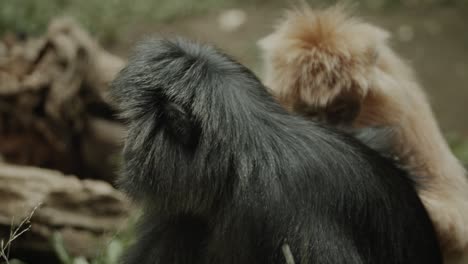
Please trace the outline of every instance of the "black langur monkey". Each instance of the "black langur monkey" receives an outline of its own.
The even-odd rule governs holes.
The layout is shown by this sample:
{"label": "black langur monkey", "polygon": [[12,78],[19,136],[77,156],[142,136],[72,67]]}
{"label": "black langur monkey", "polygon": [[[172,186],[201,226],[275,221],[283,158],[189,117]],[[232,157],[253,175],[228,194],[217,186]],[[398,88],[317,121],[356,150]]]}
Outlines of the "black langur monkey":
{"label": "black langur monkey", "polygon": [[287,245],[296,264],[419,264],[441,264],[441,256],[432,224],[407,174],[393,163],[351,136],[286,112],[275,100],[251,71],[215,48],[180,38],[146,40],[140,45],[126,67],[121,71],[112,85],[111,94],[128,126],[128,134],[123,152],[124,164],[119,186],[132,198],[143,205],[144,211],[135,244],[127,251],[122,260],[124,264],[203,264],[286,263],[283,245]]}

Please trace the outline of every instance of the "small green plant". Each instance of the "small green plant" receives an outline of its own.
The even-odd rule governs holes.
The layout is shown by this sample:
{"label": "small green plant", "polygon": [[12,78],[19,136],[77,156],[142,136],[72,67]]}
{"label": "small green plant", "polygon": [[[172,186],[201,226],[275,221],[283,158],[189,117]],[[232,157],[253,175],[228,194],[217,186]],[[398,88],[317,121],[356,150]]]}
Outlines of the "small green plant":
{"label": "small green plant", "polygon": [[61,236],[59,233],[55,233],[53,237],[53,245],[56,253],[60,261],[64,264],[114,264],[118,263],[118,259],[122,253],[125,247],[126,241],[116,238],[109,242],[103,253],[103,254],[92,260],[88,260],[82,256],[74,257],[68,254],[66,250]]}
{"label": "small green plant", "polygon": [[57,256],[62,264],[116,264],[123,252],[133,240],[134,229],[135,223],[135,219],[131,218],[127,227],[123,230],[119,232],[102,248],[100,253],[94,258],[90,260],[82,256],[72,256],[67,252],[62,236],[57,232],[53,235],[52,240],[52,244],[55,252]]}
{"label": "small green plant", "polygon": [[468,139],[467,137],[463,137],[457,134],[452,133],[447,135],[447,139],[452,150],[457,157],[467,166],[468,166]]}

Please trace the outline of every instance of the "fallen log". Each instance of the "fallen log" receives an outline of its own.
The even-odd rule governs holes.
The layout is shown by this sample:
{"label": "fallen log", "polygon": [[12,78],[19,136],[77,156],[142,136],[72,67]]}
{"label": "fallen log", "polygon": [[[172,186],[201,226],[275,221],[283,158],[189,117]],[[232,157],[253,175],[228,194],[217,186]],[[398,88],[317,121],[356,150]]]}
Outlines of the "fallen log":
{"label": "fallen log", "polygon": [[[125,226],[129,208],[129,204],[123,195],[106,182],[94,180],[81,180],[73,176],[63,174],[57,171],[32,167],[8,165],[0,162],[0,239],[7,241],[11,228],[16,226],[31,213],[33,209],[39,205],[31,219],[31,229],[13,242],[12,247],[13,252],[27,252],[27,256],[42,256],[49,257],[55,255],[50,239],[57,231],[63,239],[65,249],[72,255],[79,256],[92,257],[96,255],[119,229]],[[37,261],[33,263],[46,263]]]}
{"label": "fallen log", "polygon": [[[82,29],[70,19],[63,18],[52,21],[47,32],[44,36],[23,41],[10,36],[0,41],[0,154],[4,160],[11,163],[51,168],[82,177],[98,178],[112,181],[115,167],[109,155],[119,150],[123,131],[122,126],[115,120],[113,111],[108,101],[107,94],[108,85],[124,64],[123,60],[105,51]],[[90,159],[84,156],[90,152],[90,147],[103,155],[98,155],[89,163]],[[96,128],[96,118],[113,124]],[[102,134],[117,135],[103,140]],[[85,142],[92,142],[92,146],[88,144],[84,148]]]}

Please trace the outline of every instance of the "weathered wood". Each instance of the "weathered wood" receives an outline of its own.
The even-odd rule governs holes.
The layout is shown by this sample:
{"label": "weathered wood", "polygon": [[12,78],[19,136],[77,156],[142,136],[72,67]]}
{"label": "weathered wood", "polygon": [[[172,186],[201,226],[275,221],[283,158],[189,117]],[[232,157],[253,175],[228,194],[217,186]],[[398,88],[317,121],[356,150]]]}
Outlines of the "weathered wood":
{"label": "weathered wood", "polygon": [[[12,163],[52,168],[80,176],[112,180],[112,175],[104,175],[102,171],[110,172],[115,171],[108,156],[119,149],[123,130],[113,116],[113,112],[106,96],[108,85],[124,64],[123,60],[105,51],[83,30],[71,20],[63,18],[52,21],[47,32],[43,37],[21,41],[11,36],[0,42],[0,154],[7,161]],[[82,156],[90,150],[84,150],[83,143],[92,140],[92,147],[104,155],[97,160],[92,160],[94,164],[88,164],[89,158]],[[95,119],[105,120],[115,124],[95,128]],[[107,138],[101,134],[109,134],[115,136]],[[94,168],[96,164],[100,164],[98,168]],[[101,135],[94,135],[96,131]]]}
{"label": "weathered wood", "polygon": [[31,221],[31,230],[13,242],[13,248],[25,252],[31,252],[54,255],[50,241],[54,232],[59,232],[62,236],[67,250],[74,255],[93,256],[116,231],[123,226],[128,215],[129,204],[123,195],[106,182],[94,180],[81,180],[73,176],[65,175],[57,171],[23,166],[9,165],[0,163],[0,239],[7,240],[10,228],[20,223],[37,205],[41,204],[34,214]]}

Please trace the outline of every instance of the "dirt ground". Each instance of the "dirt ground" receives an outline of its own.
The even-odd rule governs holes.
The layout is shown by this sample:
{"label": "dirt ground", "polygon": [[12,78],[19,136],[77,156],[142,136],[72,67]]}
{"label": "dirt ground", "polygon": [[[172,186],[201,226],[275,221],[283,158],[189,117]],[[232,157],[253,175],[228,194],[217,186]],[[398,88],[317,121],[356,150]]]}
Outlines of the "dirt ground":
{"label": "dirt ground", "polygon": [[[468,137],[468,12],[450,8],[418,11],[400,8],[396,10],[392,10],[384,12],[360,11],[356,13],[365,19],[383,27],[393,33],[392,44],[415,68],[419,78],[427,90],[434,110],[443,130],[447,132],[453,132]],[[226,32],[221,30],[218,23],[219,12],[206,14],[201,16],[187,17],[168,23],[157,25],[137,25],[132,31],[125,33],[125,37],[116,47],[111,47],[113,51],[121,55],[126,56],[134,42],[149,34],[174,33],[214,43],[228,52],[260,74],[260,58],[255,44],[257,40],[271,31],[274,23],[282,16],[284,9],[280,6],[263,5],[263,6],[241,8],[247,13],[247,21],[237,30],[233,32]]]}

